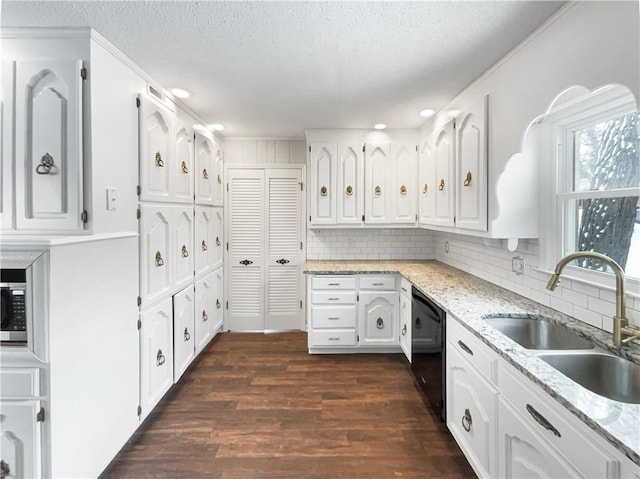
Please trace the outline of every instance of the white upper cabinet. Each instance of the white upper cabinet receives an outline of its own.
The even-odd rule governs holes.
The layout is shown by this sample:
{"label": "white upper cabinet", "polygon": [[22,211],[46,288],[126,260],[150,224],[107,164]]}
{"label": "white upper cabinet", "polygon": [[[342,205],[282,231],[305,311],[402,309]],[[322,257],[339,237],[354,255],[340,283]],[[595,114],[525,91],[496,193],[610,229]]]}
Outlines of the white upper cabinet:
{"label": "white upper cabinet", "polygon": [[386,224],[391,223],[392,217],[391,210],[392,204],[391,200],[392,196],[391,188],[393,183],[389,176],[390,166],[390,143],[367,143],[365,147],[365,224]]}
{"label": "white upper cabinet", "polygon": [[363,177],[364,173],[363,148],[361,144],[355,143],[347,143],[343,144],[338,144],[337,163],[337,188],[336,192],[337,202],[337,211],[336,224],[361,224],[364,207],[364,193],[363,189],[364,181]]}
{"label": "white upper cabinet", "polygon": [[194,151],[194,132],[188,119],[183,120],[176,117],[174,124],[174,132],[175,152],[171,166],[171,188],[173,201],[179,203],[193,203],[194,199],[194,184],[193,173]]}
{"label": "white upper cabinet", "polygon": [[173,126],[174,118],[173,112],[166,106],[144,95],[139,95],[139,131],[140,201],[150,201],[165,202],[172,201],[170,181],[172,167],[174,163],[175,149],[175,139]]}
{"label": "white upper cabinet", "polygon": [[214,196],[214,180],[217,181],[215,177],[217,146],[214,141],[210,138],[197,131],[195,134],[195,204],[212,205]]}
{"label": "white upper cabinet", "polygon": [[223,206],[223,174],[224,156],[223,151],[216,142],[215,147],[216,152],[215,157],[215,180],[213,186],[213,206]]}
{"label": "white upper cabinet", "polygon": [[174,289],[179,289],[191,283],[193,279],[194,269],[194,213],[193,206],[174,206],[173,213],[173,226],[172,230],[174,237],[172,244],[173,252],[173,256],[175,259],[174,266],[173,281]]}
{"label": "white upper cabinet", "polygon": [[486,176],[487,164],[487,113],[488,95],[483,99],[463,110],[456,122],[456,227],[481,231],[487,231],[487,180]]}
{"label": "white upper cabinet", "polygon": [[419,158],[419,192],[418,190],[419,199],[418,203],[419,209],[419,220],[420,226],[432,224],[434,220],[435,214],[436,177],[435,158],[433,153],[431,141],[425,141],[420,145]]}
{"label": "white upper cabinet", "polygon": [[332,143],[314,143],[309,146],[310,184],[310,223],[313,225],[332,224],[336,224],[336,183],[337,145]]}
{"label": "white upper cabinet", "polygon": [[[15,67],[15,83],[13,90],[15,125],[10,121],[3,123],[3,147],[7,152],[4,142],[11,137],[5,134],[5,129],[15,126],[15,195],[15,229],[23,231],[77,232],[82,230],[87,215],[83,211],[83,163],[82,62],[78,60],[50,60],[24,61],[18,60],[13,65],[5,63],[4,67]],[[3,160],[11,158],[9,154],[3,155]],[[10,89],[11,84],[4,87]]]}
{"label": "white upper cabinet", "polygon": [[141,264],[140,279],[140,294],[143,304],[151,303],[170,292],[172,283],[172,249],[171,244],[172,240],[173,212],[172,207],[168,205],[141,205],[140,232],[140,260]]}
{"label": "white upper cabinet", "polygon": [[454,226],[454,215],[455,211],[454,202],[455,185],[453,180],[455,172],[454,139],[454,131],[453,122],[449,122],[441,128],[436,131],[433,136],[434,146],[435,177],[436,181],[435,202],[435,213],[433,221],[433,225],[446,226]]}
{"label": "white upper cabinet", "polygon": [[211,269],[214,270],[223,265],[223,236],[224,218],[223,209],[220,207],[214,207],[212,210],[212,232],[210,237],[212,245],[211,258]]}
{"label": "white upper cabinet", "polygon": [[391,201],[392,223],[397,224],[415,224],[417,220],[416,214],[418,197],[417,194],[417,172],[418,168],[417,159],[417,148],[415,144],[399,143],[391,143],[391,155],[392,159],[388,174],[393,180],[393,185],[391,191]]}

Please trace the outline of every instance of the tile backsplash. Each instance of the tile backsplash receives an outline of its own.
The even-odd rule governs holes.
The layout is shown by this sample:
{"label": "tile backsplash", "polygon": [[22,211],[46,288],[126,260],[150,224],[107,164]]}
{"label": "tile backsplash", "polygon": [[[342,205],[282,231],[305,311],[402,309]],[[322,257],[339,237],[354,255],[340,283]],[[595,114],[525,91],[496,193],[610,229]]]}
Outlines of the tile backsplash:
{"label": "tile backsplash", "polygon": [[[307,234],[307,260],[415,260],[434,259],[474,275],[597,327],[611,332],[615,310],[615,294],[612,281],[612,288],[599,288],[594,285],[563,278],[553,293],[545,288],[549,275],[536,270],[539,264],[539,240],[521,240],[515,252],[509,252],[503,240],[491,240],[463,235],[418,229],[308,229]],[[627,316],[632,324],[640,327],[640,292],[636,291],[634,296],[627,296]]]}
{"label": "tile backsplash", "polygon": [[433,233],[427,230],[416,229],[310,229],[307,232],[307,259],[325,260],[323,259],[344,260],[404,260],[429,259],[433,258]]}

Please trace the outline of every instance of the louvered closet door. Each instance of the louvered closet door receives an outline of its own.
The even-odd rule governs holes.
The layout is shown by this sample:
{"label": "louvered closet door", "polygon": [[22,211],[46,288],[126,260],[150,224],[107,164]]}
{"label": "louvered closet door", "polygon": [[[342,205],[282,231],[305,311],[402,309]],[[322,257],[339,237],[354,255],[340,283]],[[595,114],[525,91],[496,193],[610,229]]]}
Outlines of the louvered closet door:
{"label": "louvered closet door", "polygon": [[228,269],[230,277],[228,285],[228,330],[235,331],[263,330],[265,325],[264,316],[264,270],[263,266],[265,250],[264,170],[252,169],[230,169],[228,173],[229,199],[228,205],[229,211],[228,221],[229,263]]}
{"label": "louvered closet door", "polygon": [[303,263],[302,244],[302,212],[301,169],[273,169],[266,172],[267,238],[267,262],[266,266],[267,284],[266,298],[267,312],[264,326],[266,330],[280,330],[301,329],[301,312],[302,284],[301,268]]}

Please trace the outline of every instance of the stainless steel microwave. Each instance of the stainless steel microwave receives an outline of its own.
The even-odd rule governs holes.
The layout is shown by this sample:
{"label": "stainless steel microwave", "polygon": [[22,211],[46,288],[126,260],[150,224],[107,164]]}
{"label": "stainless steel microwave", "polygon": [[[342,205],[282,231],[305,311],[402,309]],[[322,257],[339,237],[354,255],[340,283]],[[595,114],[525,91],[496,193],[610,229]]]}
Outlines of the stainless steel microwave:
{"label": "stainless steel microwave", "polygon": [[2,269],[0,272],[0,284],[1,306],[0,316],[1,320],[0,325],[0,341],[4,344],[26,344],[28,335],[27,326],[27,271],[24,269]]}

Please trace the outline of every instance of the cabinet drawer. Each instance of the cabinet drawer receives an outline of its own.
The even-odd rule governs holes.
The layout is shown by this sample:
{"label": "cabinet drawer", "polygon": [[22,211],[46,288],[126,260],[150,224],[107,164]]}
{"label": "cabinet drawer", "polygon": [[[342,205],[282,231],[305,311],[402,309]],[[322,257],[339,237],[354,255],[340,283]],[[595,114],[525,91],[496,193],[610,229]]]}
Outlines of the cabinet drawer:
{"label": "cabinet drawer", "polygon": [[356,295],[355,291],[312,291],[312,304],[355,304],[356,300]]}
{"label": "cabinet drawer", "polygon": [[351,306],[341,306],[337,307],[329,306],[312,306],[311,310],[312,316],[312,321],[311,323],[313,328],[355,328],[356,322],[356,309],[355,304]]}
{"label": "cabinet drawer", "polygon": [[469,360],[478,371],[491,383],[496,384],[497,372],[497,356],[490,348],[452,317],[447,320],[447,341],[451,346],[462,354],[462,356]]}
{"label": "cabinet drawer", "polygon": [[355,278],[352,276],[312,276],[312,289],[316,290],[323,289],[355,289]]}
{"label": "cabinet drawer", "polygon": [[312,330],[312,342],[311,346],[333,346],[337,347],[342,346],[356,346],[356,334],[355,329],[341,330],[330,330]]}
{"label": "cabinet drawer", "polygon": [[400,285],[400,292],[402,295],[406,297],[411,298],[412,290],[412,283],[406,279],[405,278],[401,278]]}
{"label": "cabinet drawer", "polygon": [[31,397],[40,395],[40,370],[37,368],[3,368],[0,372],[0,395],[4,398]]}
{"label": "cabinet drawer", "polygon": [[510,365],[501,361],[499,375],[501,396],[510,403],[518,417],[540,436],[549,447],[557,452],[564,458],[579,472],[582,477],[597,478],[607,477],[607,471],[617,467],[616,460],[601,449],[590,439],[588,435],[580,431],[580,427],[565,420],[556,409],[552,398],[548,397],[530,381],[524,377]]}
{"label": "cabinet drawer", "polygon": [[383,290],[396,290],[396,276],[392,275],[380,276],[365,276],[360,276],[360,289]]}

